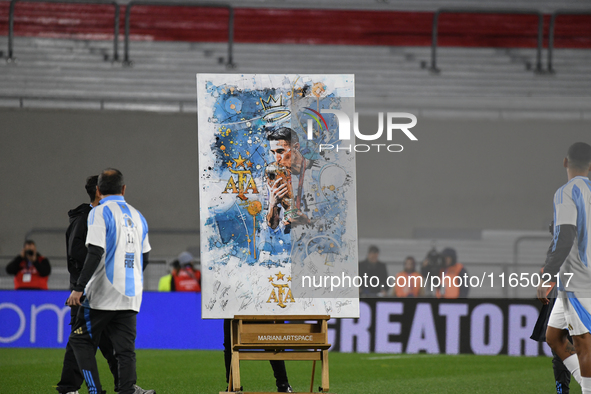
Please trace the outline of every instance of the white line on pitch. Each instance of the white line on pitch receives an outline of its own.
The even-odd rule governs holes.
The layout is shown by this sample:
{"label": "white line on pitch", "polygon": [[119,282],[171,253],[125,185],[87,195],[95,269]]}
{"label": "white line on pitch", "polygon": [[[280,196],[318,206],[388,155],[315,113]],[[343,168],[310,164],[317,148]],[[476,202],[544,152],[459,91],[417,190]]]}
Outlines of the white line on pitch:
{"label": "white line on pitch", "polygon": [[366,360],[375,360],[398,359],[421,358],[429,358],[445,356],[450,356],[457,357],[468,356],[470,355],[465,355],[457,354],[453,355],[437,354],[405,354],[403,355],[396,355],[380,356],[376,356],[364,358]]}
{"label": "white line on pitch", "polygon": [[426,355],[422,354],[420,355],[400,355],[380,356],[368,357],[367,360],[378,360],[395,359],[406,358],[419,357],[423,358],[428,357],[436,357],[440,355]]}

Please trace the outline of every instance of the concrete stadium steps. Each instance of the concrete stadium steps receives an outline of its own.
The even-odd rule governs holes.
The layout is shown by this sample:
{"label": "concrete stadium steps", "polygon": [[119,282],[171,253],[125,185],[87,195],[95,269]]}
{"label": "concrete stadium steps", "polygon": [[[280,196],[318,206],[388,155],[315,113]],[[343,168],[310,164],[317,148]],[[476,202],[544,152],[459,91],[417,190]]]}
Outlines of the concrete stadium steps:
{"label": "concrete stadium steps", "polygon": [[[66,107],[68,102],[80,100],[82,107],[105,108],[104,102],[129,103],[128,109],[136,109],[144,102],[147,110],[158,110],[158,105],[164,105],[163,110],[194,110],[196,98],[195,87],[195,74],[199,72],[220,73],[354,73],[356,77],[357,108],[361,110],[375,109],[376,100],[384,107],[394,103],[399,109],[401,99],[407,100],[416,99],[414,106],[422,99],[434,100],[444,97],[538,97],[565,97],[588,96],[591,91],[591,77],[588,66],[591,60],[591,51],[570,49],[557,50],[555,56],[557,73],[553,75],[538,75],[525,69],[525,62],[534,63],[535,51],[530,49],[458,48],[440,48],[438,61],[442,74],[434,75],[420,67],[420,62],[429,60],[430,48],[418,47],[341,46],[278,45],[236,44],[234,58],[238,68],[228,69],[218,59],[226,56],[226,44],[173,42],[133,42],[130,50],[133,67],[125,67],[119,62],[104,61],[112,56],[112,41],[70,40],[17,37],[14,45],[17,64],[0,64],[0,105],[21,106],[20,99],[36,105],[31,99],[47,99],[42,105],[51,106],[52,99],[62,99],[55,107]],[[0,37],[0,48],[5,47],[7,37]]]}
{"label": "concrete stadium steps", "polygon": [[[485,230],[481,232],[481,239],[399,239],[359,239],[359,257],[363,260],[370,245],[376,245],[380,250],[380,260],[387,264],[388,274],[394,276],[403,269],[403,261],[408,256],[413,256],[417,262],[417,269],[433,246],[440,253],[445,247],[452,247],[457,251],[458,261],[464,265],[469,275],[481,278],[485,275],[488,284],[490,280],[488,275],[493,274],[495,282],[495,287],[471,288],[470,297],[502,297],[507,296],[531,298],[535,297],[535,289],[531,287],[509,287],[508,275],[512,273],[524,273],[529,274],[538,273],[545,261],[546,252],[552,237],[546,232],[532,232]],[[515,243],[521,237],[529,237],[518,244],[516,256],[514,254]],[[505,273],[505,287],[501,287],[499,275]]]}
{"label": "concrete stadium steps", "polygon": [[[407,256],[414,256],[417,261],[422,261],[434,245],[440,253],[446,246],[456,249],[459,261],[474,264],[480,264],[484,265],[492,263],[513,264],[538,264],[540,268],[544,262],[548,246],[552,237],[546,232],[531,231],[523,232],[515,231],[483,230],[481,239],[446,239],[442,238],[432,239],[360,239],[359,244],[359,252],[361,259],[365,255],[369,246],[374,245],[379,246],[382,261],[392,263],[401,267],[402,263]],[[532,239],[528,238],[519,243],[515,261],[514,250],[515,242],[522,237],[532,237]]]}
{"label": "concrete stadium steps", "polygon": [[[347,61],[351,64],[373,63],[376,59],[394,61],[397,66],[407,64],[414,69],[420,61],[429,61],[431,48],[423,47],[345,46],[273,45],[241,44],[236,46],[236,61],[265,56],[267,60],[272,60],[280,55],[282,59],[288,56],[299,58],[313,56],[315,63],[334,60]],[[130,57],[140,66],[146,62],[136,61],[145,57],[154,61],[162,62],[171,61],[178,62],[198,60],[204,58],[217,62],[219,57],[226,57],[226,44],[171,42],[131,42]],[[438,63],[446,62],[453,64],[455,69],[465,64],[469,66],[488,65],[517,64],[533,63],[535,59],[535,49],[453,48],[438,48]],[[21,58],[28,54],[37,54],[41,48],[47,55],[64,56],[75,53],[82,55],[96,55],[99,60],[105,55],[112,56],[113,41],[64,40],[54,40],[16,37],[15,56]],[[591,52],[579,50],[557,49],[554,58],[556,64],[576,64],[580,60],[591,59]],[[0,45],[5,49],[7,37],[0,37]],[[122,57],[122,43],[119,48]],[[348,58],[343,58],[343,54],[348,54]],[[544,54],[543,63],[546,59]]]}
{"label": "concrete stadium steps", "polygon": [[[237,63],[240,58],[267,56],[275,58],[279,47],[281,56],[313,56],[314,62],[330,61],[336,56],[339,60],[343,61],[343,53],[349,54],[349,63],[375,61],[375,59],[384,59],[398,62],[395,64],[408,64],[413,67],[421,61],[430,61],[430,47],[388,46],[340,46],[320,45],[316,46],[292,44],[280,46],[276,45],[240,44],[235,47]],[[490,64],[516,64],[535,63],[535,49],[475,48],[470,49],[455,47],[440,47],[437,52],[438,63],[447,62],[458,68],[465,64],[469,65]],[[152,42],[130,42],[130,56],[132,60],[145,57],[153,58],[155,50],[158,55],[157,60],[165,60],[171,57],[178,61],[198,59],[203,57],[218,61],[219,56],[225,58],[227,54],[226,44],[220,43]],[[39,38],[24,38],[16,36],[14,51],[17,58],[29,53],[35,53],[42,48],[44,53],[64,56],[84,49],[81,54],[97,55],[101,59],[106,55],[112,57],[113,41],[67,40],[54,40]],[[563,49],[558,48],[553,59],[556,64],[563,63],[576,65],[578,60],[591,58],[591,51]],[[5,53],[7,38],[0,35],[0,49]],[[123,43],[120,42],[119,49],[120,59],[123,55]],[[543,63],[546,63],[546,50],[544,50]],[[467,63],[461,62],[468,59]]]}

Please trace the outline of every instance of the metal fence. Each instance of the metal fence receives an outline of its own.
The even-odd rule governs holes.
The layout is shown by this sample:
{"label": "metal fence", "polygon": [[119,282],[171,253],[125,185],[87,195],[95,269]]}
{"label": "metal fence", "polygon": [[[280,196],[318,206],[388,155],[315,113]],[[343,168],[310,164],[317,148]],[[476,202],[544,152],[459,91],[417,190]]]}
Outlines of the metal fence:
{"label": "metal fence", "polygon": [[438,33],[439,18],[441,14],[448,13],[460,13],[483,14],[500,14],[523,15],[532,15],[537,16],[537,30],[538,28],[537,37],[536,62],[535,70],[538,72],[542,72],[542,59],[543,31],[543,15],[540,11],[533,9],[492,8],[491,9],[481,8],[461,8],[442,8],[437,10],[434,14],[432,24],[431,64],[430,65],[429,70],[434,73],[438,73],[441,71],[437,66],[437,55]]}
{"label": "metal fence", "polygon": [[[70,275],[67,269],[65,257],[57,256],[47,256],[52,267],[52,271],[48,281],[48,286],[49,290],[69,290],[69,281]],[[166,260],[151,260],[148,266],[144,272],[144,290],[149,291],[157,291],[159,279],[169,273],[169,266]],[[6,266],[15,256],[0,256],[0,290],[7,290],[14,289],[14,285],[13,276],[7,274],[5,270]]]}
{"label": "metal fence", "polygon": [[228,4],[220,4],[200,3],[181,1],[166,1],[162,2],[148,1],[141,1],[132,1],[127,4],[125,16],[125,33],[124,56],[124,65],[132,65],[132,62],[129,57],[129,46],[130,24],[131,10],[133,6],[180,6],[189,7],[212,8],[223,8],[227,9],[229,14],[228,19],[228,57],[226,65],[229,69],[235,67],[233,60],[234,11],[232,6]]}
{"label": "metal fence", "polygon": [[[125,18],[124,55],[123,65],[132,65],[129,55],[129,45],[130,27],[131,9],[135,6],[163,6],[165,7],[174,6],[209,8],[223,8],[228,10],[228,57],[226,65],[229,69],[235,67],[233,60],[234,18],[234,10],[232,6],[228,4],[218,4],[181,1],[131,1],[126,5]],[[13,49],[14,43],[14,24],[15,6],[17,2],[55,3],[72,4],[107,5],[111,5],[114,7],[113,28],[113,61],[119,61],[119,53],[118,49],[119,41],[120,10],[120,6],[116,1],[104,0],[11,0],[9,8],[8,50],[7,61],[12,63],[16,60]]]}
{"label": "metal fence", "polygon": [[60,0],[11,0],[9,8],[9,20],[8,43],[8,54],[7,61],[12,62],[15,60],[13,51],[14,31],[14,22],[15,6],[17,2],[55,3],[79,4],[102,5],[112,5],[114,8],[114,28],[113,51],[113,58],[116,62],[118,59],[119,23],[120,6],[116,1],[102,0],[66,0],[68,1]]}
{"label": "metal fence", "polygon": [[[533,235],[517,236],[509,241],[499,250],[492,255],[480,248],[472,249],[470,253],[474,260],[462,261],[470,276],[476,276],[486,281],[483,285],[471,288],[469,296],[473,298],[532,298],[535,294],[534,288],[520,285],[512,286],[516,281],[509,282],[509,278],[529,277],[540,272],[548,242],[551,238],[549,234]],[[189,250],[199,262],[198,229],[157,229],[150,229],[150,239],[153,249],[150,258],[150,263],[144,274],[145,289],[151,291],[157,290],[159,279],[170,272],[169,264],[181,250]],[[49,280],[49,289],[66,290],[69,286],[69,275],[65,256],[60,254],[63,247],[64,228],[33,228],[25,233],[25,239],[35,238],[38,245],[44,244],[43,249],[49,249],[53,244],[56,251],[46,254],[52,266],[52,273]],[[14,289],[12,277],[6,274],[5,267],[16,255],[0,256],[0,289]],[[403,260],[391,261],[386,263],[389,275],[394,276],[403,269]],[[501,256],[506,256],[506,261],[500,261]],[[366,244],[365,239],[359,241]],[[477,261],[480,257],[484,260]]]}
{"label": "metal fence", "polygon": [[547,72],[554,73],[555,71],[553,67],[553,53],[554,47],[555,31],[556,21],[559,15],[591,15],[591,10],[569,10],[561,9],[554,12],[551,17],[549,29],[548,49],[547,68]]}
{"label": "metal fence", "polygon": [[[532,15],[537,17],[537,39],[535,72],[542,72],[542,56],[544,17],[543,13],[535,9],[501,8],[473,8],[456,7],[452,8],[440,8],[433,14],[432,27],[431,60],[428,69],[435,74],[441,71],[437,66],[438,27],[441,14],[458,13],[483,14]],[[227,68],[234,68],[233,54],[234,32],[234,8],[229,4],[218,4],[183,1],[131,1],[125,7],[124,59],[123,65],[132,65],[129,53],[129,45],[131,10],[134,6],[161,6],[165,7],[174,6],[210,8],[224,8],[228,10],[228,52],[226,64]],[[8,23],[8,48],[7,61],[11,62],[15,60],[14,53],[14,24],[15,6],[17,2],[55,3],[101,5],[110,5],[114,7],[113,26],[113,61],[119,61],[119,53],[118,48],[119,40],[120,6],[116,1],[106,0],[10,0]],[[591,10],[576,10],[560,9],[552,13],[549,29],[547,71],[551,73],[555,71],[553,67],[553,56],[556,20],[561,15],[591,15]]]}

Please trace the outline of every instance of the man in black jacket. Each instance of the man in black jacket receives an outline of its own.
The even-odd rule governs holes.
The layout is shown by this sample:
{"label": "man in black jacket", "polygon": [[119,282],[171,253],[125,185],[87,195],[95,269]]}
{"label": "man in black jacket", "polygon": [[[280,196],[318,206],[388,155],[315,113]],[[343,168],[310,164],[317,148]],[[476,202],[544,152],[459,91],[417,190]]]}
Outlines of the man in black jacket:
{"label": "man in black jacket", "polygon": [[[365,260],[359,263],[359,276],[365,279],[362,287],[360,287],[360,295],[367,297],[378,297],[385,296],[387,293],[385,286],[388,276],[386,265],[379,260],[379,250],[377,246],[371,245],[368,250],[367,257]],[[379,282],[371,281],[372,276],[378,278]]]}

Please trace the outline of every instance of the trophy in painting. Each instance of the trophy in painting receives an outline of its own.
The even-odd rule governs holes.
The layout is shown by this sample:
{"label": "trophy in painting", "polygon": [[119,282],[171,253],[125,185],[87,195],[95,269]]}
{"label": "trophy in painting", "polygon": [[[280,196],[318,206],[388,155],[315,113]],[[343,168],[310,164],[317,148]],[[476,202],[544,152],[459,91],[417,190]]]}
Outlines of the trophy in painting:
{"label": "trophy in painting", "polygon": [[282,179],[282,182],[287,185],[288,191],[286,195],[282,197],[281,203],[285,211],[284,214],[284,219],[287,220],[293,219],[298,217],[296,204],[294,199],[290,171],[285,167],[272,162],[265,169],[265,173],[268,180],[268,184],[271,185],[278,179]]}

